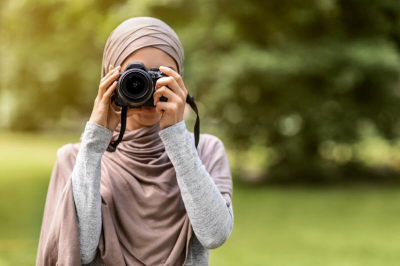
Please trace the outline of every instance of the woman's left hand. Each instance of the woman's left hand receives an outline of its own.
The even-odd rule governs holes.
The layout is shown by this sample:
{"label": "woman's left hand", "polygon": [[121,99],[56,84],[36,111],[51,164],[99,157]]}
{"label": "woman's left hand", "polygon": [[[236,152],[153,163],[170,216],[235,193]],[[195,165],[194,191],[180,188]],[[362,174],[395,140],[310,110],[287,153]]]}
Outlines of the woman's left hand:
{"label": "woman's left hand", "polygon": [[[186,89],[181,76],[176,72],[172,69],[167,67],[159,67],[160,71],[167,75],[169,77],[163,77],[158,79],[155,86],[154,100],[154,104],[158,113],[162,115],[160,122],[160,128],[163,129],[180,122],[183,120],[184,111],[186,104],[186,100],[188,93],[187,89]],[[159,100],[163,96],[169,99],[166,103]]]}

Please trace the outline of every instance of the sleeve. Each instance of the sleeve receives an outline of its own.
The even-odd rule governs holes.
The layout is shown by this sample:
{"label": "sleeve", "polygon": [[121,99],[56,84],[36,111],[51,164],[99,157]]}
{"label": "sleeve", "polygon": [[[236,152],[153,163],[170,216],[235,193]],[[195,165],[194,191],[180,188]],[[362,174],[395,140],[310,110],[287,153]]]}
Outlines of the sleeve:
{"label": "sleeve", "polygon": [[102,222],[101,213],[101,198],[100,189],[101,167],[101,159],[112,137],[113,132],[109,129],[95,123],[88,121],[85,128],[82,139],[80,149],[77,155],[76,162],[72,174],[72,183],[73,195],[76,208],[79,237],[79,242],[82,264],[89,264],[95,257],[101,233]]}
{"label": "sleeve", "polygon": [[[200,243],[207,249],[214,249],[222,245],[229,237],[233,228],[233,210],[228,192],[223,196],[213,179],[207,171],[198,154],[195,146],[191,138],[186,129],[185,120],[159,131],[159,134],[164,144],[168,155],[176,171],[177,181],[181,191],[183,201],[189,217],[194,232]],[[218,162],[222,161],[218,157],[215,162],[213,171],[217,172],[219,167]]]}

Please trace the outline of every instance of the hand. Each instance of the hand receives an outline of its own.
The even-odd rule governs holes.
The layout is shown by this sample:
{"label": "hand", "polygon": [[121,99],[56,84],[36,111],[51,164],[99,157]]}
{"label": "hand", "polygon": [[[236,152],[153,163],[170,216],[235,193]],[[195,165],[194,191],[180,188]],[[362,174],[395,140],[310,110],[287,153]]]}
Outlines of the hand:
{"label": "hand", "polygon": [[[117,86],[117,82],[116,80],[119,76],[121,65],[115,68],[110,64],[108,74],[102,78],[99,87],[98,94],[94,102],[94,107],[89,121],[96,123],[105,127],[113,131],[116,129],[121,120],[121,111],[117,110],[117,106],[111,104],[111,96]],[[143,110],[140,108],[128,108],[127,113],[127,117],[128,117],[136,113],[139,113]]]}
{"label": "hand", "polygon": [[[155,92],[153,96],[154,100],[154,104],[158,113],[162,115],[160,122],[160,128],[163,129],[180,122],[184,119],[183,118],[188,92],[186,88],[180,75],[170,68],[161,66],[159,70],[169,77],[163,77],[158,79],[155,86]],[[163,96],[169,99],[166,103],[159,100]]]}

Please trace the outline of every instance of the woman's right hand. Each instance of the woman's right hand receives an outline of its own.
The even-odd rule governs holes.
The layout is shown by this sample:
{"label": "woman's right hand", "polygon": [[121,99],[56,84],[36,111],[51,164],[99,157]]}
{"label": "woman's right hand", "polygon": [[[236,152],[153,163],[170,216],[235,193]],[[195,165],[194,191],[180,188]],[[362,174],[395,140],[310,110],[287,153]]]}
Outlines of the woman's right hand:
{"label": "woman's right hand", "polygon": [[[117,79],[121,70],[121,65],[114,68],[111,64],[109,67],[109,71],[106,76],[102,78],[99,87],[98,94],[94,102],[93,110],[89,121],[96,123],[113,131],[116,129],[121,120],[121,111],[116,109],[111,103],[111,96],[117,86]],[[128,117],[136,113],[139,113],[143,110],[140,108],[128,108],[127,113],[127,117]]]}

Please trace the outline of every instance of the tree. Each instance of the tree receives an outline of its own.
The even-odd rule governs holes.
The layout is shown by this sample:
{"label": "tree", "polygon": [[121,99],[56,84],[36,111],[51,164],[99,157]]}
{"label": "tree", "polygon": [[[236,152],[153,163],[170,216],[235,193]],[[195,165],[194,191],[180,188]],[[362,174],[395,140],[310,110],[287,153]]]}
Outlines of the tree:
{"label": "tree", "polygon": [[[367,5],[360,0],[288,1],[262,1],[258,0],[240,1],[189,1],[177,0],[153,1],[58,1],[25,2],[3,1],[1,52],[3,69],[1,74],[2,84],[0,90],[12,91],[16,103],[10,128],[34,130],[63,126],[67,128],[87,120],[99,82],[102,53],[108,34],[123,20],[136,16],[153,16],[162,19],[174,28],[180,37],[185,49],[185,83],[198,102],[201,116],[201,131],[213,133],[223,138],[239,154],[249,150],[257,152],[256,158],[271,178],[278,180],[319,180],[344,177],[343,171],[350,169],[350,173],[363,166],[354,155],[354,144],[359,141],[367,127],[374,127],[381,136],[389,141],[399,139],[400,121],[397,117],[400,101],[399,71],[400,27],[400,4],[397,0],[369,1]],[[238,167],[247,165],[248,161],[238,160]],[[194,125],[193,116],[188,125]]]}

